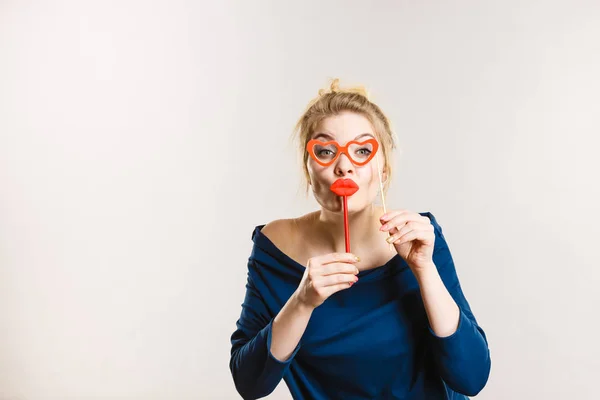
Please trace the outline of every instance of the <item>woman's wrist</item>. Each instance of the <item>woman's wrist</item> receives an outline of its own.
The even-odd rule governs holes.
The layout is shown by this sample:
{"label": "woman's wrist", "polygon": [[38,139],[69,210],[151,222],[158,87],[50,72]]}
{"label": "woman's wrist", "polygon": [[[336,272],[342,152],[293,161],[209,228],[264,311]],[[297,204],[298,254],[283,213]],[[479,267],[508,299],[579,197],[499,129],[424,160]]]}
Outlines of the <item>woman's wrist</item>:
{"label": "woman's wrist", "polygon": [[439,274],[435,265],[432,261],[422,266],[415,266],[411,267],[412,270],[419,284],[423,281],[427,281],[432,279],[439,278]]}
{"label": "woman's wrist", "polygon": [[296,311],[302,314],[305,314],[310,315],[314,311],[314,307],[307,303],[303,301],[302,300],[298,292],[295,292],[291,297],[290,299],[291,307]]}

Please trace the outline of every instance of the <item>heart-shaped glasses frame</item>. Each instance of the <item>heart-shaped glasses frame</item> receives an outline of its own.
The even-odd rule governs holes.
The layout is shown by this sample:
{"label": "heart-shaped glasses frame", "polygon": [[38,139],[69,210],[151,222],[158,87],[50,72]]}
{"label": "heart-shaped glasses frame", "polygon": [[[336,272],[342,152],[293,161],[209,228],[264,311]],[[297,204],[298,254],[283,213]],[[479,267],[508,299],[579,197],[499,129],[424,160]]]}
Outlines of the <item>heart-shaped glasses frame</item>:
{"label": "heart-shaped glasses frame", "polygon": [[[324,142],[317,139],[310,140],[307,144],[306,149],[313,160],[322,166],[326,167],[334,163],[343,152],[353,164],[359,166],[363,166],[373,159],[377,152],[379,145],[376,139],[372,138],[364,141],[349,141],[345,146],[341,146],[335,141]],[[363,145],[368,143],[373,146],[372,152],[366,160],[362,162],[357,162],[352,158],[348,152],[349,146],[353,144]],[[318,158],[314,152],[315,145],[319,145],[324,147],[329,145],[334,144],[338,150],[334,158],[328,162],[324,162],[318,159]]]}

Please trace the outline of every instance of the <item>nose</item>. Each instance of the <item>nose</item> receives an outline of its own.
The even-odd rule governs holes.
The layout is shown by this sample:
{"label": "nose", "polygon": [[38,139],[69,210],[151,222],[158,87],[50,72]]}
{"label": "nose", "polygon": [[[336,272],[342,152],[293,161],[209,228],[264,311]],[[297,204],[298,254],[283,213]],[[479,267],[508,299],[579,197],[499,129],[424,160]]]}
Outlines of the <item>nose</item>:
{"label": "nose", "polygon": [[340,154],[337,161],[336,160],[335,170],[335,174],[338,176],[342,177],[346,175],[354,173],[354,166],[347,156],[346,154]]}

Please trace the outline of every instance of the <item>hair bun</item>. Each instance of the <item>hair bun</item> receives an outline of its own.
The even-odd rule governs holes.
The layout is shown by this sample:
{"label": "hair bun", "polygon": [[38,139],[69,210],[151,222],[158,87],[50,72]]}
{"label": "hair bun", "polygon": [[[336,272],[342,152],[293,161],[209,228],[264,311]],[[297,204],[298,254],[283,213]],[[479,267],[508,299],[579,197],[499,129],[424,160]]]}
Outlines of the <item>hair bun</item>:
{"label": "hair bun", "polygon": [[330,88],[331,92],[338,92],[339,90],[339,78],[334,78],[336,79],[333,79],[330,85]]}
{"label": "hair bun", "polygon": [[339,81],[340,82],[339,78],[333,78],[328,89],[323,88],[318,91],[319,96],[322,96],[326,94],[333,93],[355,93],[363,96],[369,99],[369,94],[365,87],[361,86],[349,87],[350,88],[340,89]]}

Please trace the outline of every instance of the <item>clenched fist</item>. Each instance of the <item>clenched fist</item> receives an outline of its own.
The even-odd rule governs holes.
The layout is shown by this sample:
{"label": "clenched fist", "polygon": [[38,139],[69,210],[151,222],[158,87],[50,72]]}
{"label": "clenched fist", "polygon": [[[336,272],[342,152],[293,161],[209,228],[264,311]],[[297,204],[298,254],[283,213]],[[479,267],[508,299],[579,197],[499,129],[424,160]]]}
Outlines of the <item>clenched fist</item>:
{"label": "clenched fist", "polygon": [[358,279],[356,275],[360,272],[354,264],[359,261],[358,257],[349,253],[330,253],[325,255],[314,257],[309,259],[302,279],[296,291],[297,298],[305,305],[313,309],[318,307],[329,297],[333,294],[341,290],[347,289],[353,285]]}

